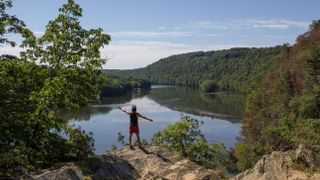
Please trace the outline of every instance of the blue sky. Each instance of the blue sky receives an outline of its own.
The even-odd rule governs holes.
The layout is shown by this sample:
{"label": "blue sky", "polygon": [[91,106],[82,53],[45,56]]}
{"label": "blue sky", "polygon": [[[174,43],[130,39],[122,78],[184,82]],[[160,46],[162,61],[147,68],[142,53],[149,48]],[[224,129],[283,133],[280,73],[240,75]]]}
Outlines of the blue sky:
{"label": "blue sky", "polygon": [[[261,47],[279,45],[286,43],[293,44],[297,36],[307,30],[310,23],[314,20],[320,19],[319,9],[320,5],[319,0],[236,0],[112,0],[76,0],[84,10],[81,22],[85,28],[93,28],[100,27],[113,38],[110,45],[101,50],[102,56],[110,59],[104,68],[117,68],[121,69],[143,67],[164,57],[174,54],[193,51],[227,49],[233,47]],[[58,8],[67,0],[14,0],[14,7],[9,11],[26,22],[29,28],[40,35],[44,32],[45,26],[48,22],[56,17],[58,13]],[[9,52],[17,55],[19,48],[0,47],[0,53]]]}

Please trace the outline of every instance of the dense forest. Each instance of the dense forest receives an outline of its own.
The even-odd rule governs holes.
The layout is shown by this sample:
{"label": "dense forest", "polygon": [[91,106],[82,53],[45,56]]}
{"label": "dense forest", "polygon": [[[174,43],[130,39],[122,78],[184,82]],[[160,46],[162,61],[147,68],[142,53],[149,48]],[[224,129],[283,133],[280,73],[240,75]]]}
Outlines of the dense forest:
{"label": "dense forest", "polygon": [[119,96],[119,95],[123,95],[127,93],[129,93],[135,89],[145,89],[147,90],[151,88],[151,84],[149,81],[140,79],[124,78],[119,77],[112,75],[111,75],[104,73],[99,73],[98,81],[99,87],[100,92],[99,95],[101,98]]}
{"label": "dense forest", "polygon": [[238,167],[242,170],[252,167],[255,162],[263,155],[271,152],[275,150],[281,150],[283,151],[296,148],[300,143],[310,147],[315,152],[320,156],[320,150],[319,146],[320,142],[320,21],[314,21],[310,26],[309,31],[301,35],[296,39],[296,43],[291,47],[284,47],[281,52],[279,59],[266,73],[259,87],[252,92],[248,99],[243,125],[243,137],[236,147],[236,155],[238,159]]}
{"label": "dense forest", "polygon": [[177,85],[195,86],[197,87],[206,82],[211,81],[215,88],[211,88],[214,90],[245,92],[250,92],[257,84],[267,68],[275,62],[282,47],[278,46],[277,47],[263,48],[233,48],[228,50],[224,50],[204,52],[195,52],[171,56],[160,60],[144,68],[129,70],[106,70],[106,72],[122,77],[131,78],[137,78],[149,80],[154,84]]}

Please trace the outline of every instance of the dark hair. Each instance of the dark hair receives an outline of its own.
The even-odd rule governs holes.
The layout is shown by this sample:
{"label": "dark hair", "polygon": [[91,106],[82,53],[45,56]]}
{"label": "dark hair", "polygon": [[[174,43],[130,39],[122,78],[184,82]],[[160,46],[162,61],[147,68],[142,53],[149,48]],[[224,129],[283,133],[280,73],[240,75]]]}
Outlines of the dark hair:
{"label": "dark hair", "polygon": [[136,112],[137,107],[135,106],[137,105],[132,105],[132,110],[131,108],[132,112]]}

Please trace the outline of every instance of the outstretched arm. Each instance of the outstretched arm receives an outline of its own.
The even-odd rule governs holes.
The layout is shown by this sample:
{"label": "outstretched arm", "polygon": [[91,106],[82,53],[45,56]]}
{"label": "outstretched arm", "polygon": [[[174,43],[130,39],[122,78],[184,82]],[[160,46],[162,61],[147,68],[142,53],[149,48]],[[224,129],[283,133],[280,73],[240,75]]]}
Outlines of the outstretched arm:
{"label": "outstretched arm", "polygon": [[118,109],[127,114],[130,115],[130,113],[125,110],[124,110],[120,107],[118,107]]}
{"label": "outstretched arm", "polygon": [[150,121],[151,123],[153,120],[144,116],[139,113],[137,113],[138,116],[142,118]]}

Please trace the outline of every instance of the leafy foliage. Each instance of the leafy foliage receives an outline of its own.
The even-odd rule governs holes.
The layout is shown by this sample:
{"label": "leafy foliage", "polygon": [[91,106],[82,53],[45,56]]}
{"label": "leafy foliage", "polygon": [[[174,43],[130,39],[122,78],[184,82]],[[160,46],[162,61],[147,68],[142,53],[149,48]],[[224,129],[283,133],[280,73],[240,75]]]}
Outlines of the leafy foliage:
{"label": "leafy foliage", "polygon": [[[22,55],[22,59],[16,59],[14,62],[10,59],[4,59],[0,61],[0,86],[4,88],[0,92],[0,168],[0,172],[7,173],[23,173],[37,168],[46,167],[58,162],[75,161],[83,159],[93,154],[93,139],[91,134],[87,134],[80,129],[72,128],[65,121],[58,117],[57,112],[61,109],[74,109],[86,104],[95,97],[98,92],[98,88],[96,85],[97,69],[102,66],[103,61],[100,57],[99,48],[107,44],[110,39],[108,35],[102,33],[101,29],[84,30],[80,25],[78,19],[81,15],[82,10],[73,0],[69,0],[61,9],[57,19],[50,21],[43,36],[38,39],[28,40],[28,49]],[[32,60],[39,59],[47,65],[38,65]]]}
{"label": "leafy foliage", "polygon": [[[0,128],[0,154],[1,158],[0,167],[0,171],[5,172],[23,172],[26,170],[32,170],[34,167],[47,166],[55,162],[76,160],[92,154],[93,140],[91,136],[83,133],[83,131],[71,128],[62,120],[57,117],[56,112],[55,100],[59,96],[53,96],[55,91],[62,96],[66,93],[71,93],[71,90],[67,92],[48,88],[43,91],[49,74],[49,68],[40,66],[33,63],[26,63],[7,61],[0,61],[0,67],[1,87],[7,87],[0,92],[0,104],[1,119]],[[69,107],[69,104],[59,104],[60,106],[64,105]]]}
{"label": "leafy foliage", "polygon": [[7,10],[12,7],[12,0],[0,0],[0,44],[8,44],[12,46],[16,46],[16,42],[9,40],[6,36],[6,35],[11,34],[18,34],[22,35],[25,39],[21,45],[25,45],[29,40],[34,38],[33,33],[29,30],[26,27],[25,23],[21,20],[16,17],[16,16],[8,14]]}
{"label": "leafy foliage", "polygon": [[123,79],[118,77],[101,74],[98,81],[99,82],[100,96],[101,97],[115,96],[125,94],[131,91],[132,89],[130,82],[126,81]]}
{"label": "leafy foliage", "polygon": [[[319,135],[318,127],[320,120],[320,80],[319,82],[320,73],[319,69],[320,65],[320,21],[314,21],[310,26],[309,31],[297,38],[296,44],[291,47],[283,45],[279,61],[267,72],[259,88],[252,92],[247,103],[245,117],[243,123],[243,138],[236,148],[236,155],[238,159],[239,168],[244,169],[251,167],[263,154],[276,150],[287,150],[295,148],[301,143],[310,146],[315,152],[320,154],[319,141],[318,143]],[[246,152],[245,154],[239,152]]]}
{"label": "leafy foliage", "polygon": [[125,140],[125,136],[120,132],[118,132],[117,138],[117,142],[123,145],[125,145],[126,144],[124,138]]}
{"label": "leafy foliage", "polygon": [[36,48],[23,54],[28,57],[36,60],[36,59],[40,58],[41,62],[48,64],[57,70],[63,67],[81,67],[93,70],[105,63],[105,59],[100,58],[100,48],[108,44],[110,40],[110,36],[102,33],[102,28],[86,30],[81,27],[79,19],[82,15],[82,10],[79,5],[74,2],[74,0],[68,0],[68,3],[63,5],[59,10],[60,13],[57,18],[52,21],[50,21],[46,28],[44,35],[37,40]]}
{"label": "leafy foliage", "polygon": [[228,165],[232,164],[229,152],[224,146],[223,144],[208,144],[199,127],[202,122],[187,116],[183,116],[180,121],[173,124],[155,134],[152,139],[152,144],[162,146],[167,148],[172,151],[178,152],[187,157],[192,161],[209,168],[218,168],[222,170],[226,170]]}
{"label": "leafy foliage", "polygon": [[134,89],[149,89],[151,88],[151,84],[150,82],[146,80],[136,79],[127,79],[103,73],[101,73],[98,78],[98,82],[100,91],[100,97],[108,97],[122,95],[130,92]]}
{"label": "leafy foliage", "polygon": [[162,145],[166,145],[170,150],[180,152],[184,155],[188,154],[187,153],[187,147],[203,138],[204,138],[199,128],[199,123],[204,123],[194,119],[193,119],[187,116],[184,117],[182,117],[182,121],[176,123],[167,127],[161,132],[156,133],[153,138],[152,141],[153,144]]}
{"label": "leafy foliage", "polygon": [[250,144],[246,142],[238,142],[235,149],[234,155],[236,156],[237,160],[236,164],[237,168],[239,171],[243,171],[249,168],[253,167],[254,163],[259,160],[259,156],[257,155],[262,155],[261,149],[259,145],[257,144],[250,143],[252,144]]}

